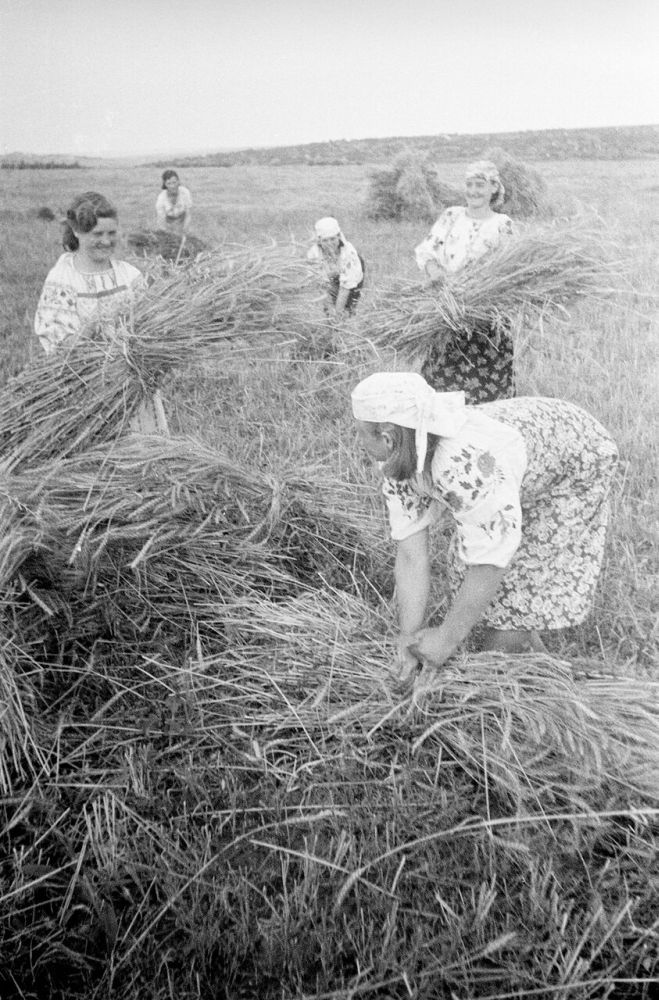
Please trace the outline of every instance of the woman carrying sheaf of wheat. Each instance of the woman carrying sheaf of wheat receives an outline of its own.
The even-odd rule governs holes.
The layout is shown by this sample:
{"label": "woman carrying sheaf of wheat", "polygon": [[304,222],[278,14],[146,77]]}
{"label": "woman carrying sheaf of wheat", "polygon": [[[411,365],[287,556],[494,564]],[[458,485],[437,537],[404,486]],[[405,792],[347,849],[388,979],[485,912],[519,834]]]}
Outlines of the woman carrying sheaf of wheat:
{"label": "woman carrying sheaf of wheat", "polygon": [[[84,192],[73,200],[64,219],[63,243],[64,251],[46,278],[35,315],[34,330],[46,354],[72,346],[87,328],[91,331],[96,325],[108,331],[114,328],[120,315],[128,309],[135,294],[143,285],[144,279],[140,271],[128,262],[114,258],[118,235],[117,209],[102,195],[96,192]],[[170,433],[159,390],[134,418],[132,429],[143,433]]]}
{"label": "woman carrying sheaf of wheat", "polygon": [[[434,285],[441,285],[449,275],[467,267],[477,267],[479,259],[514,234],[512,219],[494,210],[503,204],[505,191],[494,163],[482,160],[467,166],[465,181],[466,205],[447,208],[434,225],[429,234],[415,249],[416,263]],[[431,347],[421,369],[423,376],[432,387],[439,391],[463,390],[470,405],[515,396],[513,342],[509,330],[489,325],[472,330],[469,336],[455,337],[446,343],[436,342]]]}

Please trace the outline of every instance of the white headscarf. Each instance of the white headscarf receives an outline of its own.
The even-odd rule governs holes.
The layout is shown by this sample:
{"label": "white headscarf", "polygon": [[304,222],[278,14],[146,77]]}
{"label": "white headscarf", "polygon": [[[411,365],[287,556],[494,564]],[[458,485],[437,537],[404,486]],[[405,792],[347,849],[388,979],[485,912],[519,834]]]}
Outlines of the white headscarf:
{"label": "white headscarf", "polygon": [[465,407],[465,395],[463,391],[447,392],[435,392],[420,374],[403,372],[378,372],[358,383],[351,395],[354,419],[378,423],[387,422],[414,429],[417,458],[417,474],[423,471],[427,450],[427,434],[432,433],[446,438],[456,435],[467,419]]}
{"label": "white headscarf", "polygon": [[343,236],[338,221],[332,217],[323,217],[316,222],[314,227],[315,233],[317,239],[327,239],[335,237],[339,237],[343,240]]}
{"label": "white headscarf", "polygon": [[497,184],[498,188],[497,192],[493,196],[491,203],[493,207],[499,207],[503,204],[505,196],[505,188],[501,180],[498,168],[494,162],[487,160],[478,160],[471,163],[466,167],[465,178],[474,177],[479,177],[487,181]]}

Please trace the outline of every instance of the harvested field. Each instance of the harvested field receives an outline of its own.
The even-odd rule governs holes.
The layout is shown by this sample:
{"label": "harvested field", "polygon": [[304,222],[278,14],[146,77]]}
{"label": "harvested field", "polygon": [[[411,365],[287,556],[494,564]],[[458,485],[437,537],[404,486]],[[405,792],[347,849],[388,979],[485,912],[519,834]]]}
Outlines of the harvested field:
{"label": "harvested field", "polygon": [[[222,171],[221,198],[213,170],[188,169],[207,254],[172,267],[159,258],[143,263],[150,286],[117,340],[91,339],[48,365],[35,351],[26,322],[57,247],[33,206],[65,202],[70,184],[115,192],[125,228],[139,230],[150,207],[150,171],[30,171],[0,179],[21,215],[11,259],[1,246],[6,315],[0,469],[2,649],[0,653],[0,839],[4,858],[0,891],[0,996],[62,1000],[301,998],[312,1000],[542,997],[566,1000],[650,1000],[659,978],[657,833],[659,828],[656,469],[656,255],[647,203],[649,165],[547,164],[552,186],[605,220],[592,241],[593,221],[555,230],[554,250],[573,277],[565,299],[547,293],[550,272],[538,272],[536,299],[504,301],[492,273],[488,303],[526,312],[516,329],[520,392],[560,396],[582,404],[614,432],[622,457],[605,563],[593,613],[583,626],[549,638],[550,655],[511,657],[463,650],[416,696],[397,687],[393,666],[392,559],[374,470],[356,449],[349,411],[349,389],[371,370],[410,365],[428,308],[413,288],[397,307],[414,318],[408,329],[381,306],[384,291],[413,276],[419,223],[368,220],[362,213],[368,172],[354,168],[234,168]],[[303,250],[314,217],[336,213],[367,259],[369,281],[356,321],[329,330],[320,317]],[[174,436],[165,440],[126,434],[129,418],[153,387],[160,387]],[[443,614],[445,536],[434,535],[434,619]],[[466,311],[444,305],[448,325],[463,323]],[[331,351],[309,350],[330,337]]]}

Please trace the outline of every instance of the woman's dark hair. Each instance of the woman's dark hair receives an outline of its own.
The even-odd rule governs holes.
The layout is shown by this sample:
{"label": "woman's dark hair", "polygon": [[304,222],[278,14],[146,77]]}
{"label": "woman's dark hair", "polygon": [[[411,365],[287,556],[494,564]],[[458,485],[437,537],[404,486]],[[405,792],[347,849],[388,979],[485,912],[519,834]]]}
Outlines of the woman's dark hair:
{"label": "woman's dark hair", "polygon": [[117,219],[117,210],[104,196],[96,192],[90,191],[77,196],[67,210],[64,222],[63,245],[66,250],[74,251],[78,249],[79,245],[76,233],[89,233],[95,228],[100,218],[110,218]]}
{"label": "woman's dark hair", "polygon": [[[387,478],[400,481],[412,478],[416,472],[417,455],[414,429],[390,423],[372,423],[373,433],[381,434],[385,429],[391,434],[393,441],[393,452],[389,459],[384,463],[383,472]],[[424,468],[424,475],[430,475],[432,459],[439,437],[433,434],[428,434],[428,444]]]}
{"label": "woman's dark hair", "polygon": [[173,177],[179,180],[178,173],[173,169],[166,169],[162,174],[162,190],[166,189],[166,184],[167,180]]}

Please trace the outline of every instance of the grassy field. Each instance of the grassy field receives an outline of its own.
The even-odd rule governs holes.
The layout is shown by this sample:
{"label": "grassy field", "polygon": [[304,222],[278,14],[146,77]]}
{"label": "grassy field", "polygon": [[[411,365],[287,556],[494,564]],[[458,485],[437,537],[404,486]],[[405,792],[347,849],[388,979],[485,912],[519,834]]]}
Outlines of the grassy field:
{"label": "grassy field", "polygon": [[[294,244],[302,257],[316,218],[333,213],[368,262],[361,320],[344,330],[338,353],[296,349],[293,336],[227,346],[213,363],[183,365],[168,376],[162,391],[173,431],[196,442],[175,457],[178,487],[192,497],[180,530],[212,547],[203,498],[211,473],[206,447],[259,478],[254,494],[281,480],[279,535],[313,554],[324,531],[327,548],[304,572],[313,583],[273,604],[237,586],[252,569],[246,556],[221,602],[209,591],[187,635],[185,606],[168,611],[170,631],[132,628],[148,600],[124,572],[126,620],[90,645],[84,602],[76,604],[55,651],[43,652],[43,635],[26,631],[10,572],[10,532],[6,526],[0,563],[12,586],[2,600],[0,823],[0,997],[196,999],[252,998],[469,1000],[538,997],[578,1000],[650,997],[659,982],[657,723],[657,291],[659,208],[656,161],[539,163],[558,216],[572,226],[597,223],[620,250],[620,282],[606,299],[579,302],[562,321],[520,329],[517,350],[519,391],[570,398],[592,412],[614,434],[622,454],[607,554],[594,612],[585,625],[549,640],[552,656],[516,659],[459,654],[436,695],[422,706],[396,696],[390,678],[393,625],[390,553],[374,474],[356,450],[349,412],[349,389],[364,373],[404,359],[378,358],[368,343],[367,314],[373,291],[396,277],[416,277],[412,249],[424,233],[419,224],[373,222],[363,214],[369,175],[366,167],[193,168],[181,175],[195,200],[193,232],[214,247]],[[139,169],[0,171],[4,240],[0,248],[2,384],[40,355],[30,326],[43,278],[59,253],[59,226],[36,218],[42,206],[58,213],[78,191],[96,188],[116,203],[124,231],[152,226],[159,171]],[[88,466],[62,465],[43,488],[44,508],[59,476],[62,491],[92,490]],[[337,554],[353,526],[368,553],[344,572]],[[448,183],[460,183],[461,165],[447,163],[440,171]],[[134,564],[146,563],[134,523]],[[52,612],[42,618],[44,631],[58,626]],[[319,521],[308,514],[306,483]]]}

